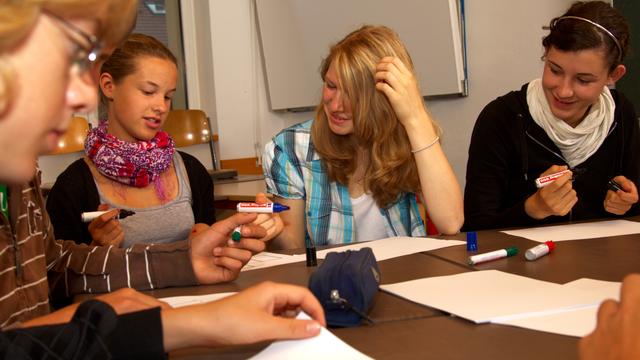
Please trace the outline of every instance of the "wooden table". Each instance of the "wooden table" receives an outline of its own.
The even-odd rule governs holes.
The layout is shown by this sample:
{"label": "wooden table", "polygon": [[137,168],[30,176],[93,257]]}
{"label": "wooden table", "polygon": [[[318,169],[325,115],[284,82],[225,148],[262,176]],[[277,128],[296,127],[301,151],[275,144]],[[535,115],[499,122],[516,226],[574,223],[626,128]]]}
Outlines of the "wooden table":
{"label": "wooden table", "polygon": [[[330,329],[334,334],[360,351],[376,359],[416,359],[420,358],[441,359],[576,359],[578,338],[553,334],[508,326],[489,324],[477,325],[434,309],[413,303],[381,291],[369,315],[377,323],[342,329]],[[533,262],[526,261],[523,252],[539,243],[491,230],[478,232],[479,253],[517,245],[520,255],[474,266],[467,265],[468,254],[464,246],[456,246],[378,262],[384,284],[426,277],[456,274],[461,272],[494,269],[557,283],[564,283],[584,277],[620,282],[627,273],[640,272],[640,234],[594,239],[559,242],[554,252]],[[214,292],[237,291],[265,280],[289,283],[305,286],[313,269],[302,262],[241,273],[234,283],[207,286],[161,289],[150,292],[154,297],[206,294]],[[202,359],[214,357],[218,359],[243,359],[255,354],[269,344],[263,343],[255,345],[214,349],[187,349],[171,353],[171,359]],[[465,235],[459,234],[445,238],[463,240]]]}

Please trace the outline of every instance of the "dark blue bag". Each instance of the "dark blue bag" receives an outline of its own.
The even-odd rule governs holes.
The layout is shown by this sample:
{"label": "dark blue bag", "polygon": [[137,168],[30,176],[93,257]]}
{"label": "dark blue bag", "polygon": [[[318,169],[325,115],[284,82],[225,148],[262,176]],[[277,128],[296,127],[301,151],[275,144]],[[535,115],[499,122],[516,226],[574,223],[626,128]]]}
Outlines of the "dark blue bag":
{"label": "dark blue bag", "polygon": [[357,325],[364,319],[373,322],[367,315],[375,299],[380,283],[380,272],[372,248],[365,247],[357,251],[333,252],[328,253],[324,261],[316,271],[310,276],[309,287],[322,305],[325,311],[326,321],[329,326],[348,327]]}

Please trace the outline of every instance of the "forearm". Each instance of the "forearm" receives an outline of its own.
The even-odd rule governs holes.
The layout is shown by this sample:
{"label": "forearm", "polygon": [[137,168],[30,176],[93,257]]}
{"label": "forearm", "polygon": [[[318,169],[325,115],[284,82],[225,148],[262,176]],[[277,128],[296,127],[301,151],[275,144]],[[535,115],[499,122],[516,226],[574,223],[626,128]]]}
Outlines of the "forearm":
{"label": "forearm", "polygon": [[285,199],[280,197],[276,197],[276,202],[289,206],[290,210],[279,213],[284,225],[282,232],[276,237],[272,241],[269,248],[275,250],[284,249],[299,249],[305,247],[305,203],[303,199]]}
{"label": "forearm", "polygon": [[[440,232],[447,234],[457,233],[464,221],[462,193],[456,177],[438,141],[428,148],[414,153],[416,163],[426,210]],[[412,150],[421,149],[428,145],[436,139],[436,133],[432,122],[426,111],[423,120],[414,122],[418,125],[406,127]]]}

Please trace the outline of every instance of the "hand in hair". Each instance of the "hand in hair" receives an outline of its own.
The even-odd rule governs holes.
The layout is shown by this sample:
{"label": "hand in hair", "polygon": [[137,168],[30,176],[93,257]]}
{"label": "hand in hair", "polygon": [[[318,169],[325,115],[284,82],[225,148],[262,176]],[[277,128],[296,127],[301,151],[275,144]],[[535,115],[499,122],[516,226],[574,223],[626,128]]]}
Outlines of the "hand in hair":
{"label": "hand in hair", "polygon": [[410,122],[419,122],[421,118],[426,115],[423,99],[420,93],[419,87],[414,75],[405,65],[400,59],[392,57],[386,57],[381,59],[376,68],[375,81],[376,79],[376,89],[382,92],[386,95],[398,118],[405,128],[410,125]]}

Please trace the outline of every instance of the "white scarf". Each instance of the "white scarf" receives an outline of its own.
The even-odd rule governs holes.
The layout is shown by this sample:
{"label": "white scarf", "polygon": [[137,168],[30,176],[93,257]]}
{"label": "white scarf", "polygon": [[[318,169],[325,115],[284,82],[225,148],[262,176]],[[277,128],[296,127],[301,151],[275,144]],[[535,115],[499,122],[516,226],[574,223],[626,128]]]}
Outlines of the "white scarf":
{"label": "white scarf", "polygon": [[546,99],[540,78],[529,82],[527,90],[527,101],[530,113],[535,122],[541,127],[560,150],[571,168],[575,167],[583,162],[596,152],[606,138],[614,119],[615,104],[609,89],[605,86],[597,100],[590,108],[588,115],[574,128],[569,125],[562,120],[554,116]]}

